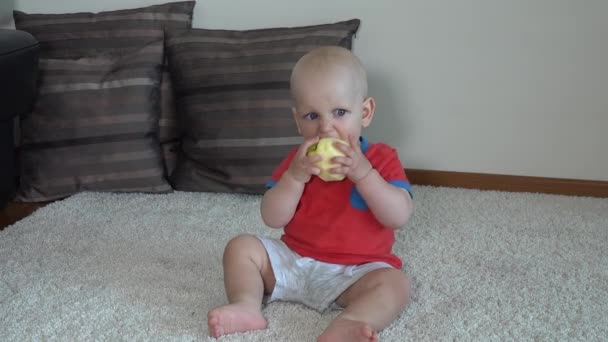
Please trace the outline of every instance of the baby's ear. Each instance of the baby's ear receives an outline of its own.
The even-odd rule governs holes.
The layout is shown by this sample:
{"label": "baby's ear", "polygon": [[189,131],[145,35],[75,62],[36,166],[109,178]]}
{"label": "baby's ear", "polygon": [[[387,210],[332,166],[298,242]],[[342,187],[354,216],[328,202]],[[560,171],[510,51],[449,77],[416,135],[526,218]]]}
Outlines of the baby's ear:
{"label": "baby's ear", "polygon": [[375,101],[372,97],[368,97],[364,100],[363,104],[362,117],[362,126],[364,127],[368,127],[371,123],[374,115],[375,109]]}

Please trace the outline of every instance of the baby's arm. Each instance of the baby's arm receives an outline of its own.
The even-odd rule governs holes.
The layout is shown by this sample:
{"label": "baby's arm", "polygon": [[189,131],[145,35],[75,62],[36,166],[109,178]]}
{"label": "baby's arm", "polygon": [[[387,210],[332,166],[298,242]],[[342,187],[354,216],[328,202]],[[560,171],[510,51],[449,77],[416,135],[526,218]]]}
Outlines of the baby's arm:
{"label": "baby's arm", "polygon": [[305,183],[300,182],[290,176],[288,172],[285,172],[276,184],[264,194],[261,205],[261,215],[264,222],[269,226],[273,228],[282,228],[290,221],[294,214],[299,201],[304,189]]}
{"label": "baby's arm", "polygon": [[359,139],[349,136],[350,145],[340,144],[335,145],[346,155],[343,157],[335,157],[333,161],[343,165],[333,169],[333,172],[345,174],[356,186],[358,191],[361,195],[369,208],[379,222],[388,227],[395,229],[405,226],[413,211],[413,202],[410,195],[406,190],[393,185],[389,183],[382,177],[378,171],[373,168],[370,162],[361,151]]}
{"label": "baby's arm", "polygon": [[413,211],[413,202],[409,193],[404,189],[395,186],[387,182],[382,177],[375,169],[371,169],[370,172],[356,183],[357,189],[376,218],[379,222],[388,227],[395,229],[405,226]]}
{"label": "baby's arm", "polygon": [[261,206],[261,215],[264,222],[269,226],[275,228],[282,228],[292,219],[304,189],[306,183],[310,180],[311,176],[319,173],[321,171],[313,165],[323,157],[317,156],[312,157],[306,156],[306,152],[310,146],[317,142],[319,138],[314,138],[306,141],[302,144],[296,153],[291,162],[288,169],[284,172],[278,182],[263,195]]}

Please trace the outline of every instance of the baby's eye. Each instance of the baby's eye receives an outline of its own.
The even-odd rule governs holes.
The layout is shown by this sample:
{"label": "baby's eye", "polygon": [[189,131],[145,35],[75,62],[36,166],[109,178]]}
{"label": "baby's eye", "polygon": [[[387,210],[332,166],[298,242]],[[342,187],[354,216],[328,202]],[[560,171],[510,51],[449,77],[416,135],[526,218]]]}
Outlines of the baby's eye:
{"label": "baby's eye", "polygon": [[309,113],[304,116],[305,119],[310,120],[315,120],[320,116],[317,113],[313,112]]}
{"label": "baby's eye", "polygon": [[337,109],[334,111],[335,115],[336,115],[340,117],[344,116],[347,112],[347,110],[343,109]]}

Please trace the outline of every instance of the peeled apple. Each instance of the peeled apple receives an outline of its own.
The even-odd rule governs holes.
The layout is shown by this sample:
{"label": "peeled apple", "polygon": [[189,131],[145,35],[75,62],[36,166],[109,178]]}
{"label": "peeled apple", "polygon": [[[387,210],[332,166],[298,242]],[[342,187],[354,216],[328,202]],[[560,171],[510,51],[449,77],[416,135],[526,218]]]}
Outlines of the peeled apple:
{"label": "peeled apple", "polygon": [[334,174],[329,171],[330,169],[341,166],[338,164],[331,163],[331,158],[339,156],[344,156],[344,154],[334,146],[335,141],[348,145],[345,141],[335,138],[321,138],[318,142],[310,147],[307,152],[307,156],[314,156],[319,155],[324,158],[315,164],[321,171],[318,177],[327,182],[332,181],[340,181],[345,178],[345,174]]}

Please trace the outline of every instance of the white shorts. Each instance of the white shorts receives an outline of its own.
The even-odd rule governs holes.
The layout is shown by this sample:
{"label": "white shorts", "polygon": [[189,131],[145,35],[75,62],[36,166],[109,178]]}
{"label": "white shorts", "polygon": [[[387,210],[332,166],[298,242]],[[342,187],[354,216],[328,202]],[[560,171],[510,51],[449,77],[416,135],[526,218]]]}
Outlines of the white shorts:
{"label": "white shorts", "polygon": [[344,265],[327,263],[307,257],[303,257],[293,251],[281,240],[258,237],[266,249],[276,281],[272,294],[264,298],[265,304],[276,300],[300,302],[320,312],[330,309],[342,309],[335,301],[345,290],[366,274],[377,269],[394,267],[384,262],[374,262],[358,265]]}

